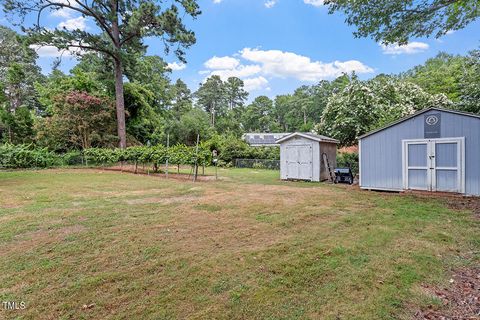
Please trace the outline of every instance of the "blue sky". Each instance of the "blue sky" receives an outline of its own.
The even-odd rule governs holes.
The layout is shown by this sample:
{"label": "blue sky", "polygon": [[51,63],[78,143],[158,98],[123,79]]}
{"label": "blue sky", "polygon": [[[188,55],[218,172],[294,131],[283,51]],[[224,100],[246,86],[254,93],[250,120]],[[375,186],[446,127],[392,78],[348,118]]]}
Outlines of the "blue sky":
{"label": "blue sky", "polygon": [[[147,39],[148,53],[161,55],[175,69],[170,76],[173,81],[181,77],[194,91],[207,76],[217,74],[225,78],[229,76],[237,76],[243,79],[250,94],[250,98],[260,95],[274,96],[278,94],[290,93],[296,88],[304,84],[310,85],[324,79],[330,80],[344,72],[356,71],[364,80],[380,73],[399,73],[419,64],[442,51],[457,54],[463,54],[479,47],[480,22],[476,22],[459,31],[454,32],[439,39],[413,39],[407,47],[392,46],[383,47],[370,39],[357,39],[353,37],[354,27],[344,24],[344,17],[340,14],[329,15],[319,0],[199,0],[202,13],[196,20],[187,21],[188,26],[196,33],[197,43],[187,51],[187,65],[182,65],[172,56],[165,56],[160,41],[156,39]],[[94,24],[70,12],[57,12],[44,16],[44,22],[48,27],[63,26],[70,28],[79,27],[94,31]],[[59,54],[54,48],[43,48],[38,50],[40,57],[38,61],[45,73],[49,73],[52,60]],[[62,70],[68,71],[76,61],[63,56]],[[2,15],[0,22],[8,25]]]}

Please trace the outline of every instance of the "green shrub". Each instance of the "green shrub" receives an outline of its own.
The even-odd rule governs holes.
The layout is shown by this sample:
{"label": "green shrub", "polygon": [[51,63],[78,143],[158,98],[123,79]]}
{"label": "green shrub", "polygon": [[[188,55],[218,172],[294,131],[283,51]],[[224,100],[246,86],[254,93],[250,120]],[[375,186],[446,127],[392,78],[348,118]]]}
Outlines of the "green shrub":
{"label": "green shrub", "polygon": [[117,149],[95,148],[92,148],[84,150],[84,156],[87,164],[103,165],[104,164],[113,164],[119,162],[121,151],[117,151]]}
{"label": "green shrub", "polygon": [[72,151],[63,155],[59,155],[49,151],[45,148],[36,149],[29,145],[18,145],[6,144],[0,146],[0,167],[7,168],[43,168],[61,165],[80,165],[85,159],[85,164],[92,165],[110,165],[124,161],[134,163],[150,163],[158,165],[164,164],[168,158],[170,164],[187,165],[194,165],[196,158],[199,165],[207,164],[211,164],[211,152],[205,145],[201,144],[198,149],[198,155],[196,148],[183,145],[178,145],[168,148],[162,145],[151,147],[143,147],[137,146],[124,149],[90,148],[83,151],[83,160],[81,151]]}
{"label": "green shrub", "polygon": [[337,156],[337,167],[350,167],[354,175],[358,174],[359,170],[359,157],[357,153],[338,153]]}
{"label": "green shrub", "polygon": [[61,156],[62,158],[62,164],[67,166],[82,165],[83,163],[83,156],[81,152],[82,151],[71,151],[67,153],[66,153]]}
{"label": "green shrub", "polygon": [[21,144],[19,145],[5,144],[0,146],[0,167],[7,168],[45,168],[60,165],[61,163],[61,157],[49,151],[45,148],[35,149],[30,145],[25,145]]}
{"label": "green shrub", "polygon": [[245,142],[245,141],[234,136],[223,136],[217,135],[205,142],[205,148],[218,151],[218,160],[226,164],[233,165],[236,158],[237,159],[255,159],[278,160],[280,159],[280,147],[252,147]]}
{"label": "green shrub", "polygon": [[252,167],[255,169],[265,169],[266,167],[263,163],[259,162],[255,162]]}

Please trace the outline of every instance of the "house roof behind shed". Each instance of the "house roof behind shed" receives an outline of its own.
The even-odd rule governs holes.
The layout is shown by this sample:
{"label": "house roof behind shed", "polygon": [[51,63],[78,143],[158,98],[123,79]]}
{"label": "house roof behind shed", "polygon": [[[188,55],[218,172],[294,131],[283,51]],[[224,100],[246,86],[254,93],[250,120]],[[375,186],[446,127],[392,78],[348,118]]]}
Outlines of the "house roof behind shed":
{"label": "house roof behind shed", "polygon": [[401,123],[408,120],[425,113],[431,111],[435,111],[446,112],[456,114],[478,118],[480,119],[480,115],[472,113],[454,110],[434,107],[426,109],[417,112],[413,114],[400,119],[385,126],[367,133],[363,135],[358,138],[359,140],[384,130]]}
{"label": "house roof behind shed", "polygon": [[279,139],[275,142],[278,144],[280,143],[288,140],[295,137],[301,137],[320,142],[325,142],[338,144],[339,142],[338,140],[325,136],[312,133],[305,133],[295,132]]}
{"label": "house roof behind shed", "polygon": [[290,135],[290,133],[246,133],[243,137],[246,142],[252,146],[278,146],[277,142],[276,141],[281,138],[285,136]]}

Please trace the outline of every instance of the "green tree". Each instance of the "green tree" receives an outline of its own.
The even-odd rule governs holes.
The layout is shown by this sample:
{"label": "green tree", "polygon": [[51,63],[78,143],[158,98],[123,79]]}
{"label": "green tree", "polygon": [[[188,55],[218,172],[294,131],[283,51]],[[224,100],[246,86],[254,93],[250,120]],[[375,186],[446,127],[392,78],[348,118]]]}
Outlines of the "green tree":
{"label": "green tree", "polygon": [[383,75],[369,81],[361,81],[355,78],[344,90],[334,95],[330,98],[319,125],[315,128],[318,133],[328,135],[340,140],[342,145],[348,146],[356,143],[358,137],[367,132],[397,120],[416,111],[431,107],[453,108],[453,104],[444,94],[432,95],[424,91],[417,85],[391,77]]}
{"label": "green tree", "polygon": [[243,120],[244,129],[248,132],[271,132],[272,129],[275,128],[275,118],[274,114],[273,101],[269,98],[265,96],[258,96],[252,103],[246,107],[244,115]]}
{"label": "green tree", "polygon": [[236,107],[243,107],[245,102],[248,98],[248,92],[244,88],[244,82],[240,79],[236,77],[229,77],[224,85],[225,97],[226,98],[229,110],[233,110]]}
{"label": "green tree", "polygon": [[[170,81],[167,75],[169,71],[165,62],[158,56],[146,56],[142,54],[136,54],[129,59],[128,64],[125,68],[125,76],[131,84],[133,82],[140,84],[154,94],[154,103],[151,105],[158,111],[162,111],[166,109],[170,102],[171,98],[169,95],[170,87]],[[114,67],[112,61],[103,59],[101,55],[97,53],[89,53],[79,57],[79,63],[72,69],[71,73],[87,73],[95,81],[103,84],[109,95],[115,96],[115,84],[111,76]]]}
{"label": "green tree", "polygon": [[461,90],[459,107],[465,111],[472,112],[480,114],[480,50],[475,50],[470,52],[466,59],[465,64],[465,71],[461,79],[460,86]]}
{"label": "green tree", "polygon": [[34,87],[34,83],[38,81],[42,82],[43,78],[40,72],[40,68],[36,64],[37,55],[34,50],[30,49],[25,42],[25,37],[19,35],[14,31],[6,27],[0,26],[0,82],[2,85],[2,94],[7,98],[8,104],[7,110],[13,113],[21,106],[25,106],[31,109],[38,107],[37,96]]}
{"label": "green tree", "polygon": [[462,84],[461,84],[465,69],[466,58],[461,56],[452,55],[445,53],[440,53],[435,57],[427,60],[423,65],[417,66],[401,75],[405,79],[418,85],[431,94],[446,94],[449,99],[457,103],[460,99]]}
{"label": "green tree", "polygon": [[342,11],[346,16],[346,22],[350,25],[354,25],[358,28],[354,34],[358,37],[372,36],[377,42],[406,44],[409,39],[433,35],[438,38],[450,31],[459,30],[478,18],[480,12],[478,0],[423,0],[419,1],[407,0],[326,0],[325,4],[329,6],[329,12]]}
{"label": "green tree", "polygon": [[85,92],[94,96],[109,97],[108,87],[97,77],[98,73],[90,71],[86,72],[79,68],[74,68],[71,75],[66,75],[59,70],[53,70],[52,72],[43,83],[37,83],[35,87],[38,94],[38,98],[41,105],[48,115],[53,115],[53,106],[57,97],[73,91]]}
{"label": "green tree", "polygon": [[217,118],[215,130],[219,133],[236,136],[236,137],[240,137],[244,131],[242,127],[242,121],[241,123],[242,116],[244,112],[245,107],[241,107],[231,110],[227,110],[221,117]]}
{"label": "green tree", "polygon": [[225,87],[223,82],[219,76],[213,75],[207,79],[204,83],[200,84],[200,88],[196,91],[195,95],[197,99],[197,104],[210,114],[210,123],[212,127],[215,127],[216,121],[216,117],[222,115],[226,112]]}
{"label": "green tree", "polygon": [[365,83],[355,78],[344,90],[332,96],[325,110],[324,110],[320,124],[315,128],[318,133],[327,135],[337,139],[344,145],[351,145],[355,143],[358,136],[371,130],[380,117],[380,108],[378,107],[380,100]]}
{"label": "green tree", "polygon": [[82,150],[93,147],[105,147],[114,145],[115,137],[115,120],[113,103],[106,98],[94,96],[86,92],[78,91],[71,91],[55,97],[52,109],[53,115],[44,119],[38,125],[38,140],[40,144],[47,146],[55,150],[82,149]]}
{"label": "green tree", "polygon": [[289,116],[289,112],[292,107],[292,101],[293,99],[291,95],[280,95],[275,97],[274,104],[274,110],[272,115],[275,119],[276,126],[275,131],[279,131],[288,132],[293,129],[288,118]]}
{"label": "green tree", "polygon": [[[345,74],[332,81],[320,81],[317,85],[309,86],[302,86],[296,90],[292,95],[282,95],[275,98],[274,111],[275,125],[272,130],[287,132],[290,131],[310,131],[316,123],[320,122],[323,111],[326,107],[329,99],[332,95],[344,89],[350,81],[350,76]],[[352,75],[353,79],[357,76]]]}
{"label": "green tree", "polygon": [[302,131],[310,131],[307,129],[309,120],[309,116],[310,112],[313,108],[314,103],[313,98],[312,87],[308,86],[301,86],[300,88],[296,89],[293,95],[293,111],[297,111],[300,116],[301,122],[300,120]]}
{"label": "green tree", "polygon": [[0,137],[3,142],[7,142],[15,144],[22,144],[34,142],[35,136],[34,123],[35,117],[34,119],[33,111],[25,106],[20,106],[13,112],[8,111],[5,107],[0,107]]}
{"label": "green tree", "polygon": [[[80,74],[78,73],[88,74],[92,81],[102,84],[104,89],[108,94],[110,96],[115,97],[115,80],[112,76],[114,73],[114,69],[113,62],[109,59],[104,59],[104,57],[101,53],[95,52],[89,52],[78,57],[78,63],[70,71],[71,74]],[[52,75],[55,71],[59,70],[53,70]]]}
{"label": "green tree", "polygon": [[192,99],[192,95],[191,91],[185,83],[181,79],[177,79],[174,85],[171,86],[170,91],[171,89],[171,94],[173,98],[171,102],[172,104],[171,111],[176,119],[180,119],[181,116],[191,110],[193,105]]}
{"label": "green tree", "polygon": [[152,105],[159,112],[167,109],[171,99],[169,96],[170,86],[170,80],[166,75],[169,70],[166,63],[158,56],[145,56],[141,55],[133,62],[130,70],[127,70],[127,78],[132,82],[140,84],[154,94],[154,101]]}
{"label": "green tree", "polygon": [[[165,132],[170,135],[170,144],[173,145],[179,143],[189,145],[195,145],[198,133],[200,136],[202,141],[210,138],[212,134],[212,129],[210,128],[209,115],[203,110],[199,108],[194,108],[179,117],[181,119],[173,119],[167,123]],[[165,135],[161,141],[166,141]]]}
{"label": "green tree", "polygon": [[134,143],[138,142],[142,144],[146,144],[149,142],[153,144],[157,144],[161,142],[161,129],[163,129],[163,118],[160,112],[155,107],[155,102],[156,98],[154,93],[149,90],[146,86],[134,82],[132,83],[126,83],[124,92],[125,98],[125,103],[127,114],[126,121],[127,133],[129,138]]}
{"label": "green tree", "polygon": [[[53,0],[2,0],[5,11],[13,17],[20,17],[18,24],[24,25],[26,17],[30,14],[37,14],[33,27],[25,29],[34,43],[41,45],[53,45],[60,49],[77,49],[98,52],[113,61],[115,83],[117,126],[120,148],[126,148],[125,112],[123,78],[124,74],[124,66],[136,55],[145,51],[144,37],[161,37],[167,51],[172,45],[176,45],[175,53],[180,60],[184,61],[184,52],[182,48],[191,46],[195,41],[195,35],[185,27],[181,17],[185,14],[195,17],[200,13],[196,0],[180,0],[172,1],[170,7],[163,6],[164,1],[160,0],[139,1],[131,0],[100,0],[91,2],[76,0],[69,1]],[[61,9],[68,9],[78,13],[94,22],[101,32],[95,33],[80,29],[72,30],[56,28],[52,30],[40,25],[42,14]]]}

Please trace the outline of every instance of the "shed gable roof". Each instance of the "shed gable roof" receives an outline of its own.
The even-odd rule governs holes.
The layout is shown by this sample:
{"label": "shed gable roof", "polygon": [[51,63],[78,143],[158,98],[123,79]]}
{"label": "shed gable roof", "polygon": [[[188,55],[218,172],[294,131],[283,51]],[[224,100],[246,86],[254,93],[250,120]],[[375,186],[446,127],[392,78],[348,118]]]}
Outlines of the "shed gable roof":
{"label": "shed gable roof", "polygon": [[325,142],[338,144],[340,142],[337,140],[326,136],[309,133],[304,133],[297,132],[290,134],[277,140],[276,143],[281,143],[295,137],[301,137],[315,141],[320,142]]}
{"label": "shed gable roof", "polygon": [[246,142],[252,146],[277,146],[279,145],[275,142],[279,139],[284,137],[285,136],[290,135],[290,133],[244,133],[243,138]]}
{"label": "shed gable roof", "polygon": [[358,138],[359,140],[365,138],[369,136],[377,133],[394,126],[408,120],[430,111],[435,111],[446,112],[459,115],[468,116],[480,119],[480,115],[472,113],[454,110],[434,107],[426,109],[417,112],[413,114],[400,119],[385,126],[367,133],[363,135]]}

